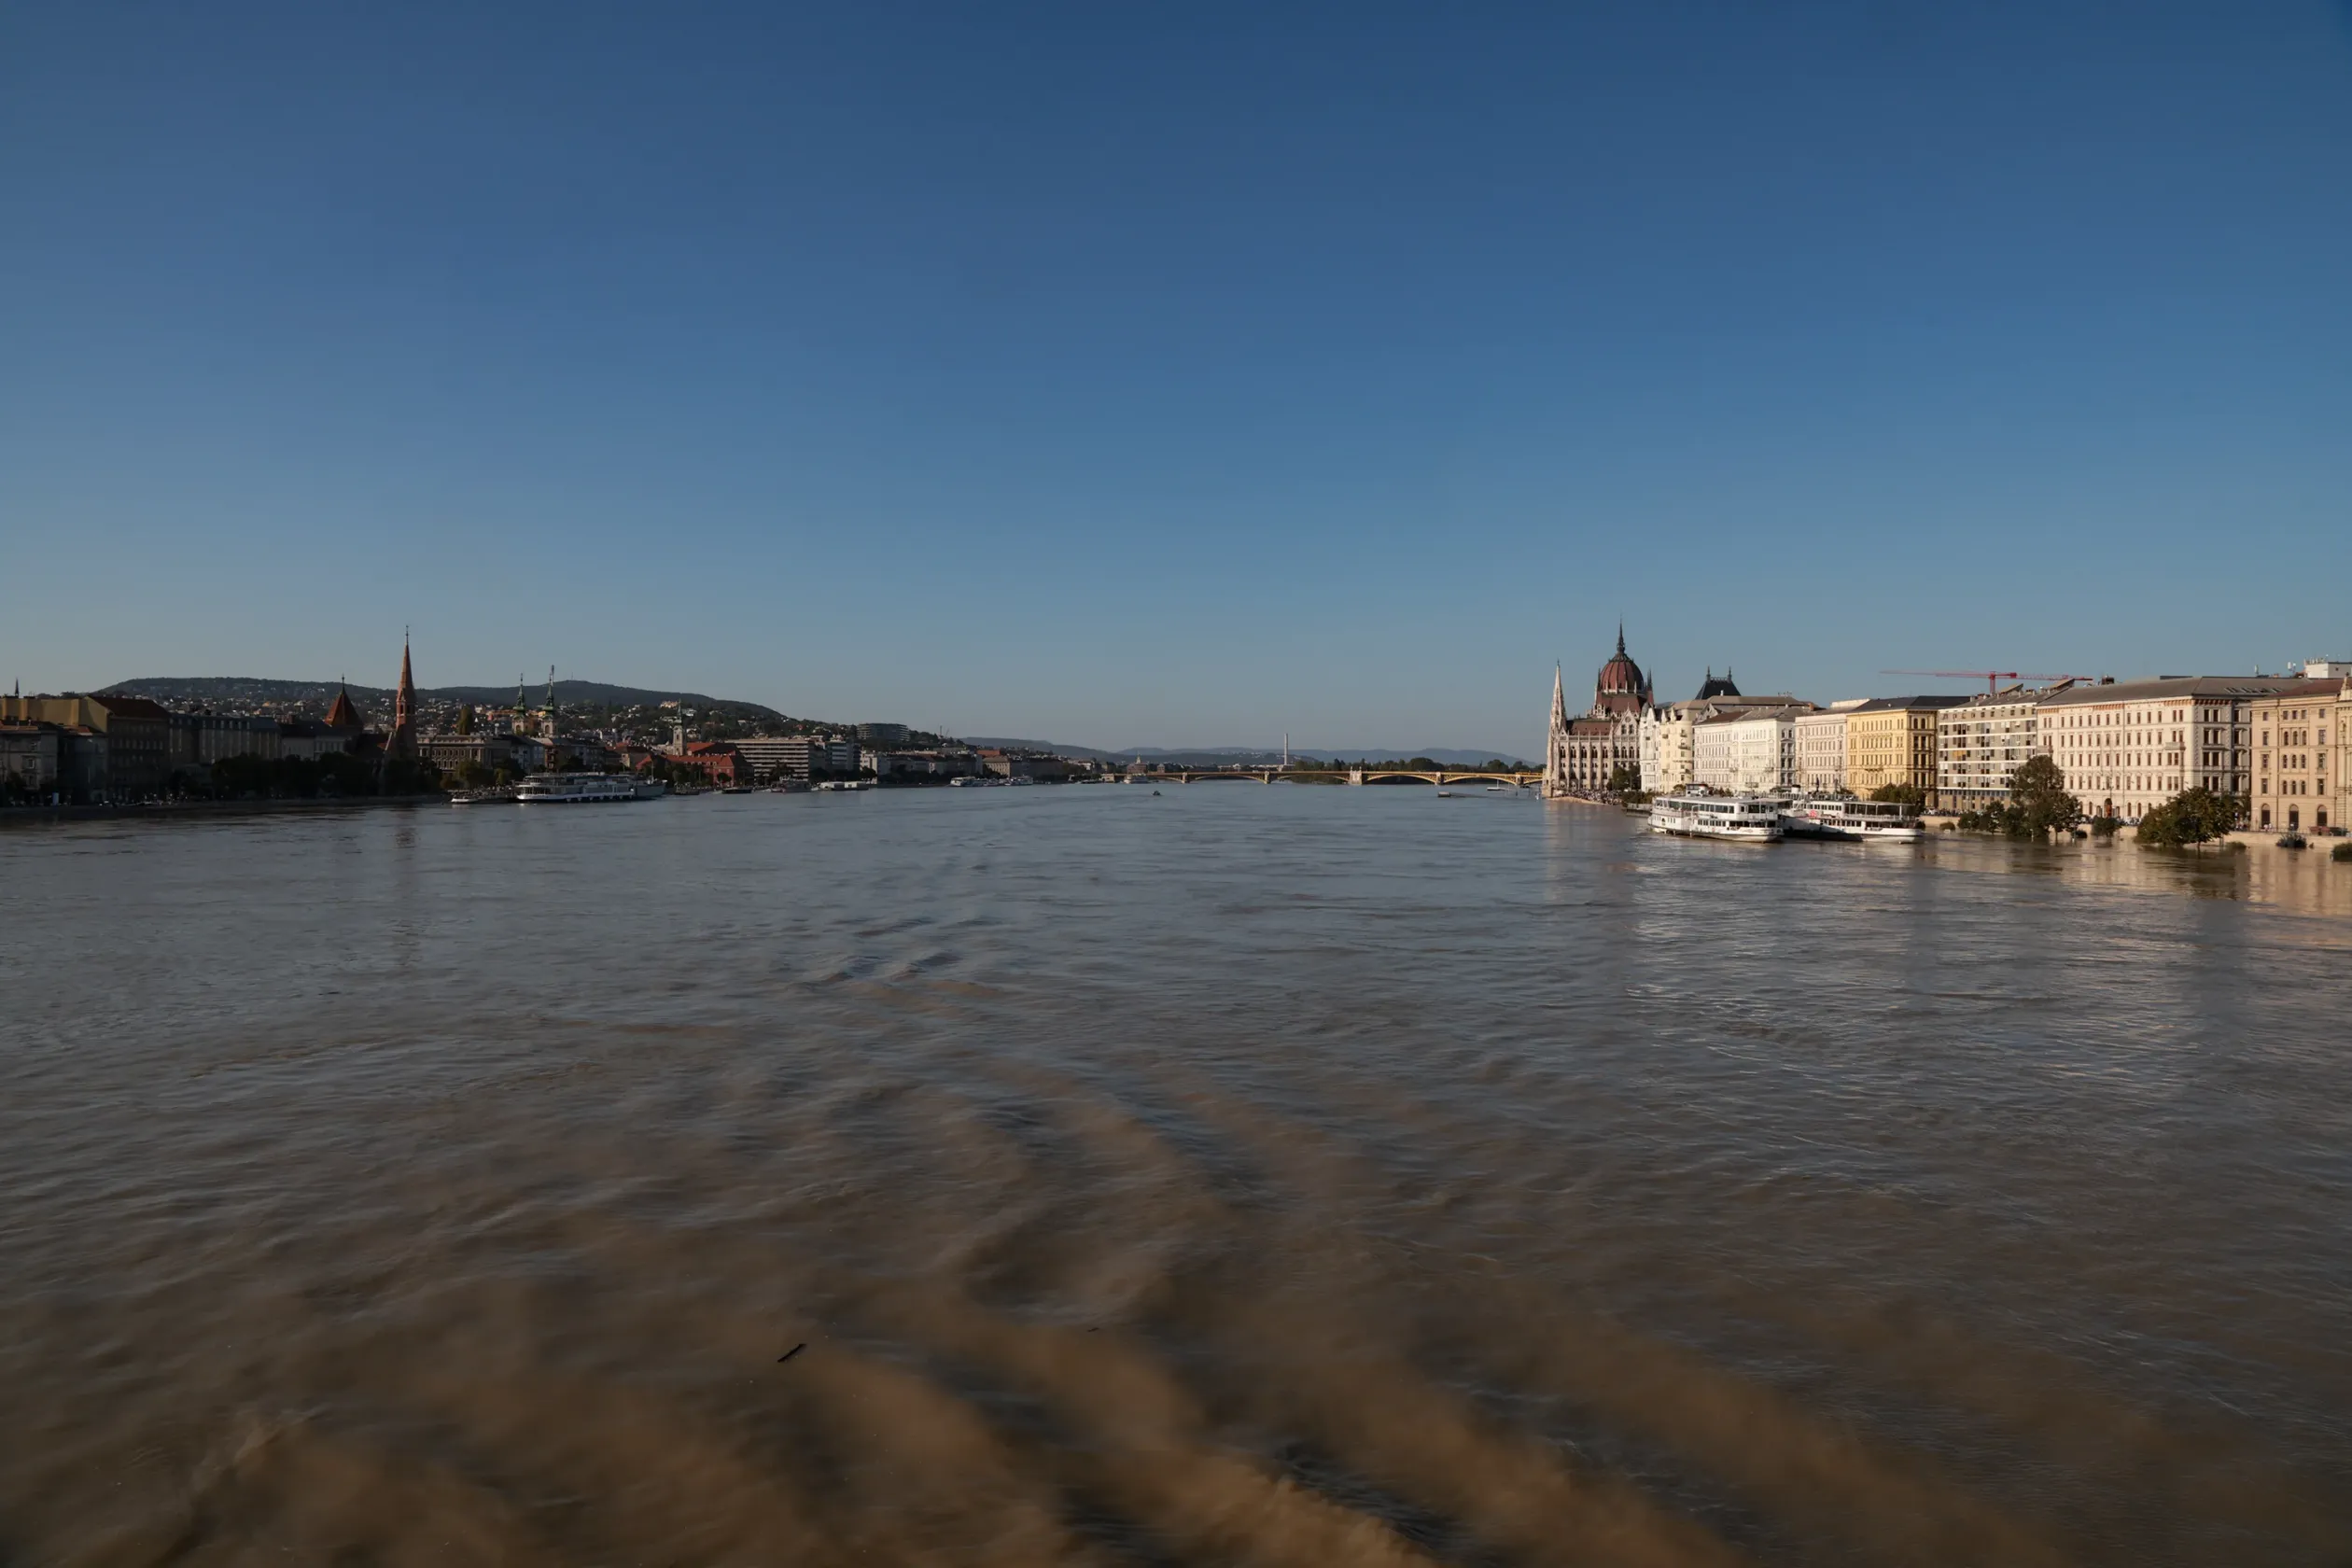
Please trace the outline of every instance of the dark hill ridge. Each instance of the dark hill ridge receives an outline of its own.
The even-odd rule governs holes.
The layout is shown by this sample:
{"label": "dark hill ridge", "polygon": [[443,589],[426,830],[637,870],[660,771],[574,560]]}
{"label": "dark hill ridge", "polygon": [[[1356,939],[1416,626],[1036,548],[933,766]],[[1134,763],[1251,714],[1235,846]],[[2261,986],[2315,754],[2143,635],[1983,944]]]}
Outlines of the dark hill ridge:
{"label": "dark hill ridge", "polygon": [[[120,681],[105,689],[104,694],[141,695],[170,705],[203,704],[223,707],[253,706],[326,707],[343,683],[236,677],[143,678]],[[652,707],[671,700],[702,709],[743,717],[782,720],[785,716],[762,705],[709,697],[701,693],[642,689],[578,679],[558,679],[553,689],[559,706],[620,708]],[[513,686],[419,687],[418,698],[427,704],[511,707],[515,693]],[[394,695],[392,689],[352,684],[348,688],[355,702],[372,707],[388,707]],[[525,687],[527,703],[544,700],[544,683]]]}

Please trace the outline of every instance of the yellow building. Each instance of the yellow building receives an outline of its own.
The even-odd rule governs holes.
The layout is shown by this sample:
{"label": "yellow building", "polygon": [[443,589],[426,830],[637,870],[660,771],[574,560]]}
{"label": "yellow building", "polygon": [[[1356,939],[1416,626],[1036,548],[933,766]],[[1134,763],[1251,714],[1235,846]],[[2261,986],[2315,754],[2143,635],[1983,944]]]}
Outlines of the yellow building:
{"label": "yellow building", "polygon": [[1920,791],[1923,799],[1932,800],[1938,782],[1938,713],[1967,702],[1962,696],[1921,695],[1869,700],[1850,710],[1846,717],[1845,788],[1855,795],[1866,798],[1887,785],[1908,785]]}
{"label": "yellow building", "polygon": [[2341,678],[2298,681],[2249,705],[2253,766],[2249,825],[2259,829],[2321,830],[2345,824],[2345,811],[2333,796],[2345,791],[2342,756],[2345,722],[2352,717],[2352,681]]}

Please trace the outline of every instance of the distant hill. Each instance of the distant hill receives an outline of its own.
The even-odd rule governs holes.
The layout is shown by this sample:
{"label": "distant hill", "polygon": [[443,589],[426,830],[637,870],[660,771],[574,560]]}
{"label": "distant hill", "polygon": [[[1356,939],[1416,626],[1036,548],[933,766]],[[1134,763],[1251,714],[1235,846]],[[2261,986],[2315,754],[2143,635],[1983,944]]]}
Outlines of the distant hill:
{"label": "distant hill", "polygon": [[[219,707],[326,707],[343,685],[333,680],[306,681],[246,677],[207,677],[203,678],[143,678],[118,682],[105,689],[105,694],[141,695],[170,705],[204,704]],[[584,680],[559,679],[553,688],[559,706],[629,708],[674,701],[704,710],[748,718],[782,720],[785,716],[763,705],[711,697],[701,693],[636,688]],[[511,706],[516,692],[512,685],[418,688],[419,700],[431,705]],[[355,702],[365,707],[388,708],[395,694],[391,689],[351,684],[348,689]],[[527,686],[525,699],[534,705],[544,699],[545,685]]]}
{"label": "distant hill", "polygon": [[[969,738],[971,745],[1049,752],[1064,756],[1111,760],[1142,760],[1180,765],[1213,767],[1226,764],[1274,765],[1281,762],[1281,751],[1229,748],[1167,749],[1148,747],[1104,749],[1037,740],[974,736]],[[1292,748],[1294,756],[1330,760],[1400,761],[1421,756],[1451,766],[1477,766],[1498,757],[1521,766],[1533,766],[1507,750],[1478,750],[1440,748],[1323,748],[1302,745]]]}

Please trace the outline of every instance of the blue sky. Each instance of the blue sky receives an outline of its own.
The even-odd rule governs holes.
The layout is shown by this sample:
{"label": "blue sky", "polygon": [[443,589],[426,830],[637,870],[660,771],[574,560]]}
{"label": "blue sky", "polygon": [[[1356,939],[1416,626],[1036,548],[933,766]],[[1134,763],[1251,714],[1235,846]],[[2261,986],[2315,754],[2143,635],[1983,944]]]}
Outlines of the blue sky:
{"label": "blue sky", "polygon": [[52,690],[152,673],[391,678],[404,623],[427,685],[544,671],[739,695],[803,712],[1105,744],[1403,744],[1535,749],[1555,658],[1588,683],[1623,615],[1631,650],[1673,695],[1729,662],[1746,686],[1826,699],[1932,684],[1876,673],[1897,665],[2131,673],[2249,669],[2352,647],[2352,10],[2341,5],[1383,7],[0,6],[0,544],[8,567],[0,679]]}

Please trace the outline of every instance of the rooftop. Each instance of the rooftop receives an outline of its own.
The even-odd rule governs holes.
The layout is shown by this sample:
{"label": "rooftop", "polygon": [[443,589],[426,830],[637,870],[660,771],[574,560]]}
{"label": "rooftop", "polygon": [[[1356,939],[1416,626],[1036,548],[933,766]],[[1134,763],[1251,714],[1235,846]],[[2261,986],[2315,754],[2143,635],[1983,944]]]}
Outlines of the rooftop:
{"label": "rooftop", "polygon": [[1963,705],[1970,699],[1962,695],[1920,694],[1916,695],[1870,699],[1849,710],[1853,713],[1936,710]]}
{"label": "rooftop", "polygon": [[2041,698],[2042,706],[2053,707],[2187,697],[2224,697],[2243,700],[2268,695],[2297,682],[2287,677],[2168,676],[2125,682],[2075,686]]}

